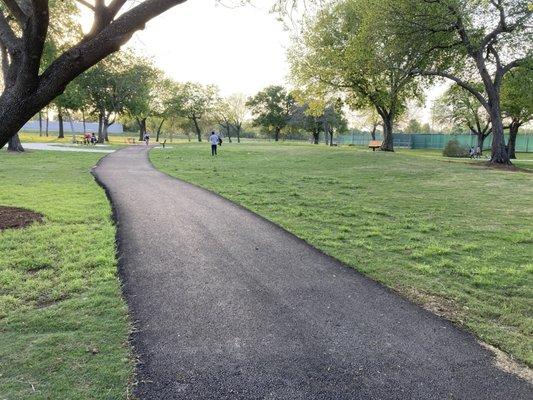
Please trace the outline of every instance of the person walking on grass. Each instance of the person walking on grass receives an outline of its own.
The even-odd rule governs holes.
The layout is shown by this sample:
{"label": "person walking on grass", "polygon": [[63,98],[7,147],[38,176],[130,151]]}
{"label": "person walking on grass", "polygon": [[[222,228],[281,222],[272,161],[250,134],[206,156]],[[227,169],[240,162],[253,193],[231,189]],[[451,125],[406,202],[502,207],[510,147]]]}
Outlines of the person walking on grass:
{"label": "person walking on grass", "polygon": [[212,156],[218,155],[217,154],[217,146],[219,145],[220,141],[220,137],[213,131],[209,139],[211,144],[211,150]]}

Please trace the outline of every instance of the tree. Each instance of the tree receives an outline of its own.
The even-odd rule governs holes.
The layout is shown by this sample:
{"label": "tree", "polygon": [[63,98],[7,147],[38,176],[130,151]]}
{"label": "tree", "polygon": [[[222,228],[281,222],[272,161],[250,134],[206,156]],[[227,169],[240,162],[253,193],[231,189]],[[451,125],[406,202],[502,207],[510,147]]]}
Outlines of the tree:
{"label": "tree", "polygon": [[312,134],[314,144],[318,144],[320,133],[323,132],[325,136],[326,144],[333,145],[333,136],[335,132],[343,132],[347,130],[347,123],[342,109],[343,105],[341,99],[333,99],[329,98],[324,94],[321,95],[311,90],[297,90],[292,93],[300,103],[296,103],[293,107],[291,118],[289,122],[291,126],[299,128],[309,132]]}
{"label": "tree", "polygon": [[273,130],[275,141],[279,141],[280,133],[289,121],[294,103],[294,99],[282,86],[269,86],[258,93],[254,96],[248,99],[246,106],[249,107],[254,117],[253,122],[253,126],[260,126],[269,131]]}
{"label": "tree", "polygon": [[[78,13],[78,9],[73,0],[50,0],[49,3],[51,28],[43,46],[43,54],[40,67],[40,73],[44,70],[60,52],[66,49],[68,45],[73,43],[73,41],[81,37],[81,28],[79,24],[76,20]],[[2,46],[1,35],[0,31],[0,49],[3,62],[2,65],[4,84],[4,89],[9,85],[8,78],[9,60],[10,56],[5,46]],[[17,133],[8,141],[8,151],[24,151]],[[0,10],[5,13],[9,21],[9,12],[5,10],[5,6],[0,3]],[[62,137],[62,124],[60,124],[60,137]],[[58,114],[62,119],[62,113]]]}
{"label": "tree", "polygon": [[[476,98],[469,92],[458,85],[453,85],[436,101],[433,110],[434,116],[437,122],[447,124],[454,126],[458,125],[465,126],[469,129],[471,133],[476,135],[477,139],[477,144],[482,152],[484,140],[492,133],[490,116]],[[480,84],[469,83],[472,87],[480,86]]]}
{"label": "tree", "polygon": [[166,124],[171,116],[171,111],[169,107],[169,101],[174,94],[173,89],[173,81],[163,75],[163,71],[155,70],[155,77],[153,83],[153,88],[151,98],[151,116],[148,121],[152,130],[156,132],[156,142],[159,142],[162,131],[164,125],[167,126],[172,124]]}
{"label": "tree", "polygon": [[323,113],[319,112],[310,108],[309,104],[295,104],[293,107],[288,125],[311,133],[314,145],[319,143],[320,133],[324,131],[323,117]]}
{"label": "tree", "polygon": [[192,82],[185,83],[175,83],[174,88],[174,95],[168,101],[168,108],[170,113],[178,117],[184,117],[190,121],[197,135],[198,142],[202,142],[202,137],[201,120],[214,110],[215,105],[217,104],[219,99],[217,86],[211,85],[204,85]]}
{"label": "tree", "polygon": [[[402,44],[406,54],[417,54],[423,62],[414,73],[430,77],[441,77],[451,80],[472,94],[486,110],[492,122],[492,148],[491,163],[510,164],[509,155],[506,150],[501,110],[501,86],[506,74],[525,62],[533,47],[531,27],[533,9],[530,0],[399,0],[387,4],[388,9],[383,19],[388,22],[385,31],[390,37]],[[468,82],[479,81],[483,84],[481,90]]]}
{"label": "tree", "polygon": [[88,104],[88,94],[83,85],[82,80],[78,77],[68,84],[67,87],[63,93],[54,99],[53,103],[57,109],[58,113],[59,131],[58,138],[64,138],[64,111],[76,111],[83,110]]}
{"label": "tree", "polygon": [[213,115],[216,121],[221,127],[225,131],[225,135],[230,143],[232,142],[231,137],[232,124],[230,114],[230,107],[226,99],[220,99],[218,103],[215,105]]}
{"label": "tree", "polygon": [[344,94],[349,105],[356,109],[374,108],[383,121],[384,138],[381,149],[387,151],[393,151],[393,132],[395,120],[406,110],[406,99],[421,96],[418,83],[410,73],[417,61],[411,57],[396,53],[396,46],[382,30],[383,22],[378,3],[361,0],[344,0],[331,6],[327,4],[307,25],[289,55],[292,76],[299,86],[315,86],[328,88]]}
{"label": "tree", "polygon": [[422,129],[422,125],[420,123],[417,119],[411,118],[408,122],[408,123],[405,129],[405,133],[420,133]]}
{"label": "tree", "polygon": [[148,60],[137,57],[129,57],[129,61],[126,68],[122,73],[119,80],[120,88],[119,92],[124,96],[123,101],[123,110],[136,120],[139,127],[139,141],[143,141],[147,131],[147,121],[149,117],[161,116],[165,111],[156,93],[157,83],[161,78],[162,73],[154,68]]}
{"label": "tree", "polygon": [[0,10],[0,50],[5,86],[0,99],[0,148],[4,146],[32,116],[36,114],[58,95],[62,93],[69,82],[107,56],[116,51],[129,40],[135,31],[142,29],[149,20],[176,5],[183,3],[186,0],[145,0],[122,12],[126,0],[95,0],[93,4],[88,0],[76,0],[94,12],[93,26],[88,34],[60,54],[40,74],[40,69],[43,58],[45,43],[50,32],[50,0],[19,1],[15,0],[2,0],[2,6]]}
{"label": "tree", "polygon": [[501,98],[503,115],[510,120],[509,127],[509,139],[507,144],[509,157],[512,159],[516,158],[515,150],[516,138],[520,127],[530,121],[533,117],[533,63],[530,59],[528,63],[515,69],[505,76],[502,86]]}
{"label": "tree", "polygon": [[226,103],[227,107],[229,120],[235,130],[236,135],[238,143],[240,143],[240,137],[243,125],[248,109],[246,105],[247,100],[245,95],[238,93],[230,96],[226,99]]}

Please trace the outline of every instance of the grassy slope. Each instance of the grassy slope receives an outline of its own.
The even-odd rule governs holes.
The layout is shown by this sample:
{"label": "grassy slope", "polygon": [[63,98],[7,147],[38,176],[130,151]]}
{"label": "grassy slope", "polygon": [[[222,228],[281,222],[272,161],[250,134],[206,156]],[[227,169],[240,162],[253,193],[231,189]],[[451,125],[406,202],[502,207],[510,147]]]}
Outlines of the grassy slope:
{"label": "grassy slope", "polygon": [[533,324],[531,313],[533,306],[533,174],[493,170],[455,162],[443,162],[436,152],[420,152],[404,151],[393,154],[344,147],[332,148],[304,145],[223,145],[219,158],[211,159],[207,145],[177,145],[172,149],[151,151],[152,161],[163,171],[213,190],[275,222],[331,255],[472,330],[482,339],[503,349],[531,366],[533,362],[532,340]]}
{"label": "grassy slope", "polygon": [[129,327],[126,307],[121,297],[120,286],[117,278],[114,240],[115,230],[110,218],[111,210],[103,190],[94,181],[88,170],[103,155],[41,151],[16,155],[0,152],[0,178],[2,185],[0,192],[0,204],[26,207],[44,214],[47,221],[22,230],[8,230],[0,233],[0,398],[15,399],[37,398],[48,399],[124,399],[132,369],[130,351],[127,342]]}

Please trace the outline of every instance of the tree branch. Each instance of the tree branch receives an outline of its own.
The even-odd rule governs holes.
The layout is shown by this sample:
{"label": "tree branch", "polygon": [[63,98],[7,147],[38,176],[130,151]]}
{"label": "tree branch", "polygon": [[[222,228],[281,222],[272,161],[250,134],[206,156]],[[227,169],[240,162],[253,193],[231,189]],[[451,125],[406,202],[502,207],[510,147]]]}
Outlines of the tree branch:
{"label": "tree branch", "polygon": [[466,82],[455,76],[450,74],[438,71],[426,70],[415,70],[411,73],[426,76],[437,76],[449,79],[455,82],[462,87],[474,95],[486,109],[490,108],[488,103],[481,93],[472,86]]}
{"label": "tree branch", "polygon": [[9,11],[19,24],[22,28],[23,27],[28,17],[21,8],[16,1],[17,0],[1,0],[6,6]]}
{"label": "tree branch", "polygon": [[0,40],[7,51],[11,54],[16,50],[20,49],[20,40],[16,37],[7,20],[4,14],[0,10]]}
{"label": "tree branch", "polygon": [[93,11],[95,11],[95,6],[92,4],[85,0],[74,0],[77,2],[92,10]]}

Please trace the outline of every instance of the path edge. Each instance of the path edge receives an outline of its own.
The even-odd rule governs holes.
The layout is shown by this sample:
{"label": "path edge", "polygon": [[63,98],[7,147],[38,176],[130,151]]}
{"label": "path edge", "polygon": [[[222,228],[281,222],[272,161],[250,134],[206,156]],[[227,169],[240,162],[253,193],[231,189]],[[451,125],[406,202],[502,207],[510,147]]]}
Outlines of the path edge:
{"label": "path edge", "polygon": [[137,323],[132,318],[132,313],[128,302],[126,296],[124,273],[124,267],[121,255],[122,251],[121,247],[120,224],[119,214],[112,197],[110,190],[101,180],[96,172],[97,168],[101,167],[101,164],[106,158],[123,149],[118,149],[101,157],[93,167],[89,171],[95,181],[103,190],[111,208],[111,220],[115,230],[115,257],[117,264],[116,270],[119,283],[122,300],[126,308],[127,318],[129,328],[127,340],[129,351],[129,360],[133,365],[133,369],[132,374],[128,377],[126,397],[125,400],[137,400],[134,394],[134,388],[138,386],[138,373],[137,375],[138,366],[141,364],[138,352],[136,351],[134,335],[137,329]]}

